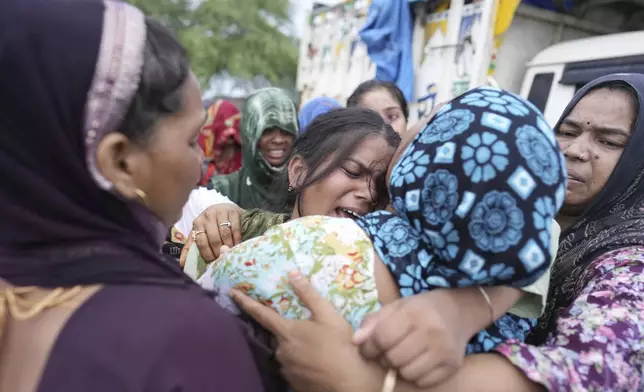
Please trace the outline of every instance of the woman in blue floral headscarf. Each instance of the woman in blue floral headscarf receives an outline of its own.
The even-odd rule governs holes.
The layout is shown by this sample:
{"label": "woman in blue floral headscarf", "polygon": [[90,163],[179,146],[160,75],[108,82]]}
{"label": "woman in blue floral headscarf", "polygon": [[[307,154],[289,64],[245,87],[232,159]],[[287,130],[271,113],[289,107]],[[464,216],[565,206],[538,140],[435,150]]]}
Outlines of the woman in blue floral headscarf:
{"label": "woman in blue floral headscarf", "polygon": [[[293,221],[278,233],[263,236],[247,242],[211,266],[203,281],[210,288],[240,288],[286,316],[306,314],[288,286],[281,283],[289,269],[300,268],[322,294],[329,297],[329,282],[343,283],[336,275],[344,270],[361,271],[360,278],[351,285],[352,291],[334,290],[332,302],[343,306],[340,310],[355,327],[368,312],[356,309],[375,309],[372,304],[353,302],[352,298],[374,298],[374,287],[382,302],[383,290],[374,272],[382,262],[387,267],[402,297],[438,288],[505,285],[520,288],[533,283],[548,270],[552,256],[552,237],[557,238],[558,232],[553,219],[563,201],[566,177],[562,165],[562,157],[553,133],[538,110],[521,98],[499,90],[480,88],[456,99],[441,109],[421,132],[405,139],[393,159],[387,179],[393,204],[387,211],[379,211],[357,219],[357,224],[367,233],[376,252],[375,260],[365,248],[358,251],[331,244],[347,237],[351,228],[360,231],[357,226],[317,219],[314,225],[307,219]],[[517,317],[527,315],[514,312],[499,319],[493,326],[481,332],[469,343],[468,352],[487,352],[510,337],[523,340],[533,325],[533,320]],[[339,248],[343,252],[344,262],[333,259],[342,268],[326,272],[330,277],[321,280],[317,275],[331,261],[321,259],[340,256]],[[271,254],[291,260],[277,264],[268,261]],[[355,286],[367,290],[355,297]],[[355,266],[367,266],[366,272]]]}
{"label": "woman in blue floral headscarf", "polygon": [[[528,102],[513,94],[490,88],[478,88],[457,98],[441,109],[422,131],[403,140],[390,168],[389,187],[393,208],[371,214],[359,220],[358,224],[369,234],[379,255],[398,283],[401,295],[406,296],[437,288],[505,285],[519,288],[533,283],[549,269],[554,216],[563,203],[566,178],[563,160],[553,132],[537,109]],[[468,348],[469,352],[487,351],[509,337],[524,339],[535,322],[508,314],[473,339]]]}

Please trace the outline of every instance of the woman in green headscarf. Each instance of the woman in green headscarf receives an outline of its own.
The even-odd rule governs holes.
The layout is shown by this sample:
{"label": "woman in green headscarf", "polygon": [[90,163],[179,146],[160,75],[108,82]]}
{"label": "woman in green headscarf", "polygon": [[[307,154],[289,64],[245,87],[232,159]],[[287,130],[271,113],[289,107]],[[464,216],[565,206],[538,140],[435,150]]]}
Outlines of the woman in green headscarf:
{"label": "woman in green headscarf", "polygon": [[264,210],[276,212],[285,212],[289,209],[286,205],[287,189],[277,189],[273,185],[276,179],[283,175],[298,132],[297,110],[295,104],[285,91],[277,88],[267,88],[258,91],[251,95],[246,102],[241,116],[242,158],[242,168],[237,172],[229,175],[213,177],[208,188],[216,190],[244,209],[260,208]]}

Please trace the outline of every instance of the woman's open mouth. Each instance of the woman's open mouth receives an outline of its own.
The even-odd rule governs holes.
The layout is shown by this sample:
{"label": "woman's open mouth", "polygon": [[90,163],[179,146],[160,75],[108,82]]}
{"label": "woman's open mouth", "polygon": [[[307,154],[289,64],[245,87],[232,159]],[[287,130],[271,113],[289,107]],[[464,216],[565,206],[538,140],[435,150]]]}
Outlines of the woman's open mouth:
{"label": "woman's open mouth", "polygon": [[284,149],[272,149],[267,151],[267,158],[274,160],[277,160],[284,159],[286,154],[286,150]]}
{"label": "woman's open mouth", "polygon": [[338,217],[344,218],[348,218],[354,220],[360,219],[359,218],[363,215],[355,211],[349,209],[347,208],[339,207],[334,210],[334,211]]}
{"label": "woman's open mouth", "polygon": [[289,158],[287,149],[283,148],[276,149],[276,148],[265,150],[263,153],[264,158],[271,166],[275,167],[283,165],[287,160]]}

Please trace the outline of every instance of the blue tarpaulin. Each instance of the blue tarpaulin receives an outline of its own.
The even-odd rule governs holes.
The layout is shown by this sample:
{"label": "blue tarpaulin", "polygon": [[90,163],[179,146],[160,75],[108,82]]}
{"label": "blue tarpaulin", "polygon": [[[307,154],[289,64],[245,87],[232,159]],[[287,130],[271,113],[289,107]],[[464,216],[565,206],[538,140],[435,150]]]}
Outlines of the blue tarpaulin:
{"label": "blue tarpaulin", "polygon": [[413,21],[408,0],[373,0],[368,11],[367,21],[360,33],[361,40],[366,44],[369,56],[376,66],[376,80],[394,82],[402,91],[409,102],[413,99],[414,75],[412,52]]}

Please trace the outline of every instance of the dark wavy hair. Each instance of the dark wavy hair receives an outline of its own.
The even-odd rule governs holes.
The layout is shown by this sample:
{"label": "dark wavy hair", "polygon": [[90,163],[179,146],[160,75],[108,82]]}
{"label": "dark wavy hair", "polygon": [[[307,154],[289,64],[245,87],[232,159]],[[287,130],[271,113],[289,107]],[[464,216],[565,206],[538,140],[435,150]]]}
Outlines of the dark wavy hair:
{"label": "dark wavy hair", "polygon": [[[341,166],[355,151],[358,146],[367,138],[374,135],[384,137],[390,147],[397,148],[402,138],[385,122],[379,114],[369,109],[356,107],[336,109],[317,117],[307,128],[307,132],[295,142],[293,156],[302,157],[308,169],[305,177],[297,180],[300,184],[298,188],[291,191],[288,198],[287,205],[293,207],[297,201],[299,210],[299,196],[303,190],[324,179]],[[379,199],[388,196],[383,176],[382,183],[375,184]],[[331,160],[324,170],[317,170],[330,160]],[[288,173],[284,185],[288,186]]]}
{"label": "dark wavy hair", "polygon": [[146,17],[146,42],[144,50],[144,63],[142,68],[140,84],[127,113],[118,130],[136,142],[146,142],[152,134],[156,123],[162,117],[179,112],[183,106],[183,92],[182,88],[189,75],[190,67],[186,51],[173,32],[157,21]]}
{"label": "dark wavy hair", "polygon": [[370,92],[380,89],[387,91],[391,96],[400,106],[403,112],[405,119],[408,120],[409,114],[409,109],[407,101],[405,98],[403,93],[394,83],[375,80],[368,80],[359,85],[347,100],[347,107],[356,107],[361,106],[361,102],[364,96]]}

